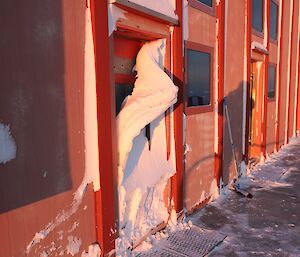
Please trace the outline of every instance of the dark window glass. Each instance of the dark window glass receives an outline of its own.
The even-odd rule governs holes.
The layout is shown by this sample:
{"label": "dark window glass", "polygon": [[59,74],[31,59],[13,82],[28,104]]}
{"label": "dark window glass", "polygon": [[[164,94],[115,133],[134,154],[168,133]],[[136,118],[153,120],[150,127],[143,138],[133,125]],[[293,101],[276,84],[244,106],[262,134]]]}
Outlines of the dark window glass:
{"label": "dark window glass", "polygon": [[278,13],[278,6],[275,2],[271,1],[270,6],[270,38],[277,40],[277,33]]}
{"label": "dark window glass", "polygon": [[188,62],[187,66],[188,70],[187,72],[188,80],[187,78],[188,88],[188,106],[193,106],[210,105],[210,74],[211,72],[210,67],[211,57],[209,53],[202,52],[188,49],[187,54]]}
{"label": "dark window glass", "polygon": [[264,31],[263,30],[263,0],[252,0],[252,27],[256,30],[260,32]]}
{"label": "dark window glass", "polygon": [[120,112],[121,108],[121,106],[125,98],[132,93],[133,89],[133,87],[132,85],[124,84],[116,84],[115,90],[116,100],[116,114],[118,114]]}
{"label": "dark window glass", "polygon": [[198,0],[198,1],[211,7],[212,7],[212,0]]}
{"label": "dark window glass", "polygon": [[274,98],[275,96],[275,86],[276,80],[275,82],[276,67],[272,65],[269,65],[268,70],[268,98]]}

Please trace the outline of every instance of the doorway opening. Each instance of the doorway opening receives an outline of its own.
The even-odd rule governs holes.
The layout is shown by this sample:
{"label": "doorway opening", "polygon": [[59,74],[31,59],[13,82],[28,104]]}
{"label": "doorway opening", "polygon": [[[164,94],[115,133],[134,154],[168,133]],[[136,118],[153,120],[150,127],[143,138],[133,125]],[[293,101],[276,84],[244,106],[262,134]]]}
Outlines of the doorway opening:
{"label": "doorway opening", "polygon": [[250,107],[248,120],[249,124],[248,146],[249,148],[249,159],[250,163],[257,163],[261,156],[262,151],[263,133],[262,129],[263,115],[264,88],[264,68],[263,61],[257,60],[251,60],[251,69],[250,86],[249,93],[250,97],[249,102],[249,109]]}

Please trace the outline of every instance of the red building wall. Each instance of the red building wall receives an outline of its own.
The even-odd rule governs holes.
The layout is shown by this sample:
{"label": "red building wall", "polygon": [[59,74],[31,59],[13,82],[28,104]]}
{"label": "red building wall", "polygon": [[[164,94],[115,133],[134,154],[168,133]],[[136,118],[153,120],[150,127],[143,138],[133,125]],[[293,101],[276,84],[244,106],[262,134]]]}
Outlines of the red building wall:
{"label": "red building wall", "polygon": [[[17,146],[17,155],[15,159],[6,164],[0,164],[0,184],[1,192],[0,205],[1,211],[0,215],[1,239],[0,256],[25,256],[25,249],[37,232],[43,229],[51,222],[55,222],[56,217],[64,210],[66,215],[70,210],[74,192],[81,183],[85,171],[84,162],[84,140],[83,113],[84,87],[85,1],[52,1],[31,1],[3,2],[0,12],[1,30],[0,56],[1,62],[0,78],[1,84],[0,107],[0,117],[3,122],[9,124]],[[38,256],[45,251],[59,254],[63,249],[65,256],[68,242],[68,236],[75,236],[82,241],[80,253],[96,240],[95,230],[94,194],[90,185],[76,213],[53,229],[45,239],[32,248],[28,256]],[[60,232],[63,236],[60,240]]]}

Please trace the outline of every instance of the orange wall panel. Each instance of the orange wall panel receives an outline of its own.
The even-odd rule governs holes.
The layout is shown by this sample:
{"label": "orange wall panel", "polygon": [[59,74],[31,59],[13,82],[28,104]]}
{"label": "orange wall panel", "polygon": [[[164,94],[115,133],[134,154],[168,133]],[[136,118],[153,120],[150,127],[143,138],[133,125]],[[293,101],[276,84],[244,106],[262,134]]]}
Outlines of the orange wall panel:
{"label": "orange wall panel", "polygon": [[190,6],[188,8],[188,16],[189,20],[188,31],[188,41],[190,41],[213,47],[215,46],[216,38],[216,18],[210,15]]}
{"label": "orange wall panel", "polygon": [[252,41],[258,42],[262,44],[263,44],[264,39],[263,38],[258,36],[254,34],[252,34]]}
{"label": "orange wall panel", "polygon": [[189,211],[194,206],[200,203],[200,199],[204,200],[210,196],[210,187],[214,177],[214,113],[209,112],[205,113],[186,116],[186,142],[187,148],[186,159],[185,192],[184,191],[185,199],[185,206]]}
{"label": "orange wall panel", "polygon": [[266,143],[266,149],[267,153],[273,153],[276,145],[275,130],[276,114],[274,110],[276,109],[276,102],[274,101],[269,101],[267,104],[267,124]]}
{"label": "orange wall panel", "polygon": [[[1,190],[0,207],[0,224],[1,230],[0,237],[1,243],[0,256],[38,256],[44,251],[48,251],[52,248],[52,255],[59,254],[63,249],[66,256],[67,236],[76,236],[82,241],[80,253],[96,240],[94,214],[94,194],[90,185],[87,190],[77,212],[53,229],[45,239],[31,249],[29,255],[25,254],[26,247],[36,233],[43,229],[63,211],[70,211],[73,195],[83,179],[85,168],[84,149],[84,76],[85,1],[79,1],[51,1],[31,2],[13,4],[9,2],[3,2],[0,13],[2,37],[2,43],[6,50],[1,52],[1,59],[5,64],[1,70],[0,80],[2,87],[2,92],[0,96],[0,115],[4,123],[9,124],[17,145],[17,158],[4,165],[0,164],[0,186]],[[79,225],[71,231],[74,222]],[[63,231],[63,238],[60,239],[59,231]],[[11,19],[12,15],[17,18]]]}
{"label": "orange wall panel", "polygon": [[278,54],[278,44],[273,44],[275,43],[270,42],[269,49],[269,62],[275,64],[276,64],[278,59],[277,60]]}

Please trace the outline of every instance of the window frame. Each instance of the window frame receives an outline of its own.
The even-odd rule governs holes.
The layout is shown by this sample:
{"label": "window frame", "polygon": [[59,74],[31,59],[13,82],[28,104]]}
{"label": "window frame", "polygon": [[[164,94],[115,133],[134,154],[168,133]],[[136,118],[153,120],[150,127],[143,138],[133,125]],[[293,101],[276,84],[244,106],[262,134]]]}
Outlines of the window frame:
{"label": "window frame", "polygon": [[212,0],[212,7],[209,6],[197,0],[188,0],[188,4],[192,7],[197,9],[212,16],[215,16],[215,4],[216,6],[215,0]]}
{"label": "window frame", "polygon": [[[269,31],[269,39],[271,43],[278,44],[278,37],[279,21],[279,1],[277,0],[270,0],[270,4],[269,21],[270,26]],[[271,38],[270,31],[271,33],[271,2],[272,2],[277,5],[277,15],[276,32],[276,39]]]}
{"label": "window frame", "polygon": [[[214,49],[213,47],[189,41],[185,41],[185,63],[184,68],[185,66],[184,78],[185,86],[184,95],[186,115],[190,115],[204,113],[213,111],[214,109],[213,98],[214,100],[214,92],[213,88],[214,80]],[[190,50],[207,53],[210,55],[210,103],[209,105],[189,106],[188,105],[188,88],[189,90],[188,83],[188,53],[187,55],[188,50]]]}
{"label": "window frame", "polygon": [[[272,102],[276,101],[276,97],[277,97],[276,93],[277,85],[277,65],[278,64],[274,63],[269,62],[268,65],[268,79],[267,84],[268,82],[267,91],[267,98],[268,102]],[[269,97],[269,67],[274,67],[274,95],[273,97]]]}
{"label": "window frame", "polygon": [[266,6],[266,0],[262,0],[262,31],[259,31],[254,28],[253,27],[252,20],[253,22],[253,13],[252,4],[251,7],[251,24],[252,34],[253,34],[259,37],[264,38],[264,32],[265,28],[264,27],[265,19],[264,15]]}

